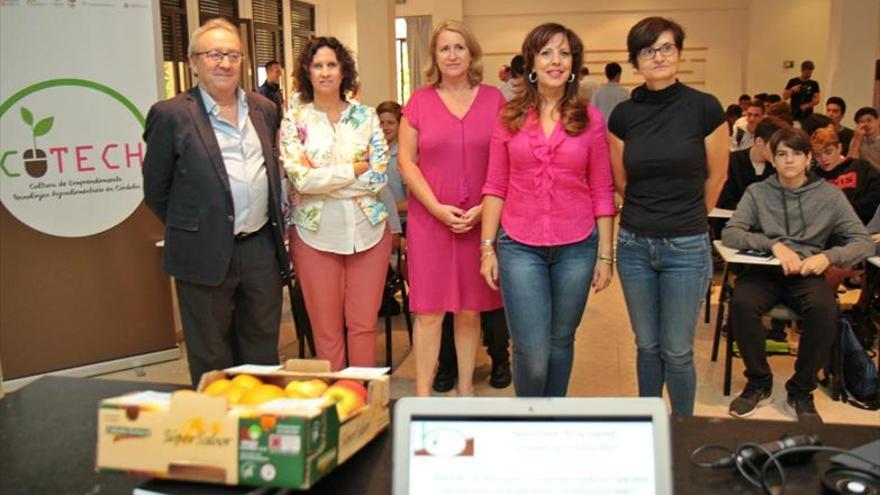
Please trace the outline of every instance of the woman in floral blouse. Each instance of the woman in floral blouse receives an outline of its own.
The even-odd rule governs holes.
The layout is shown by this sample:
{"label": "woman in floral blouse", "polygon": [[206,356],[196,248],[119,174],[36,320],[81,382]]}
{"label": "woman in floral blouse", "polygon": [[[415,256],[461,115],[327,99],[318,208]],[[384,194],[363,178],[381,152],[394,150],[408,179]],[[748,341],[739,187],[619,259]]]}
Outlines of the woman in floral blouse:
{"label": "woman in floral blouse", "polygon": [[294,75],[298,92],[289,105],[281,129],[281,159],[294,188],[293,225],[290,230],[291,253],[298,281],[301,285],[314,334],[318,358],[329,360],[334,371],[347,366],[375,366],[375,326],[391,249],[391,237],[385,221],[388,214],[377,193],[386,185],[386,167],[390,156],[375,110],[345,97],[357,90],[357,74],[354,60],[346,48],[335,38],[319,37],[312,40],[299,58]]}

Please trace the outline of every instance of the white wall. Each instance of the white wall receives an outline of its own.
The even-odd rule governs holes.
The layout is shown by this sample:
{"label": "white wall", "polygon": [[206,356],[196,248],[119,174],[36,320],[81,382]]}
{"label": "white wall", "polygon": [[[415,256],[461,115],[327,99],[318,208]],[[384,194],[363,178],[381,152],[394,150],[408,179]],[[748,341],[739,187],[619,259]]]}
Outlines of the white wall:
{"label": "white wall", "polygon": [[650,0],[619,0],[612,4],[563,0],[547,3],[530,0],[468,0],[464,5],[464,21],[473,29],[485,52],[486,81],[498,85],[497,68],[519,52],[522,42],[529,30],[543,22],[560,22],[577,32],[584,42],[587,51],[586,62],[591,72],[590,79],[604,83],[603,69],[606,63],[616,61],[624,67],[622,83],[629,86],[640,84],[641,79],[627,61],[626,36],[631,26],[644,17],[655,15],[669,17],[680,23],[686,31],[685,48],[680,73],[680,80],[699,89],[714,93],[723,103],[735,101],[742,89],[746,51],[742,33],[747,33],[749,0],[675,0],[663,2],[662,7]]}
{"label": "white wall", "polygon": [[356,52],[358,48],[357,27],[357,0],[308,0],[316,6],[316,35],[321,36],[334,36],[347,47]]}
{"label": "white wall", "polygon": [[[781,94],[788,79],[800,75],[800,64],[805,60],[812,60],[816,68],[812,77],[819,83],[824,97],[829,80],[829,44],[831,0],[776,0],[769,2],[762,0],[752,0],[749,19],[749,60],[747,68],[747,84],[745,90],[751,94],[764,92]],[[787,69],[782,65],[785,60],[794,61],[794,67]]]}
{"label": "white wall", "polygon": [[[871,106],[874,87],[874,61],[880,56],[880,4],[877,0],[831,0],[831,35],[829,41],[829,72],[827,89],[823,87],[823,105],[828,96],[841,96],[848,104],[847,114],[844,118],[844,124],[853,128],[852,117],[857,109],[864,106]],[[866,45],[865,40],[878,40],[874,51]]]}
{"label": "white wall", "polygon": [[451,19],[461,21],[465,4],[474,3],[475,0],[406,0],[406,3],[396,5],[395,9],[397,17],[428,15],[433,16],[432,22],[436,25],[445,20]]}
{"label": "white wall", "polygon": [[[460,18],[473,29],[484,50],[485,82],[498,85],[497,69],[519,51],[523,39],[530,29],[543,22],[561,22],[579,33],[587,48],[586,61],[591,70],[591,79],[601,83],[604,64],[614,60],[624,66],[623,83],[631,86],[640,83],[640,78],[626,62],[625,39],[629,29],[637,20],[650,15],[667,16],[682,24],[687,34],[680,79],[717,96],[723,104],[733,103],[740,93],[781,93],[787,80],[798,75],[800,62],[810,58],[816,65],[814,76],[821,86],[823,99],[833,93],[844,97],[852,108],[871,103],[874,61],[880,57],[880,2],[876,0],[737,0],[616,0],[612,2],[585,2],[581,0],[556,0],[552,2],[528,0],[408,0],[396,7],[397,16],[432,15],[435,24],[460,12]],[[785,60],[794,61],[793,69],[782,68]]]}
{"label": "white wall", "polygon": [[[817,65],[813,76],[821,85],[823,100],[830,95],[843,96],[851,110],[871,103],[875,85],[873,78],[875,61],[880,57],[880,1],[876,0],[646,0],[617,0],[610,2],[515,0],[408,0],[403,4],[392,5],[393,0],[307,0],[316,6],[316,34],[335,36],[358,55],[364,101],[373,102],[395,98],[395,61],[392,11],[395,16],[431,15],[435,24],[447,19],[461,19],[473,29],[484,50],[485,82],[498,85],[497,68],[517,53],[528,30],[545,21],[561,22],[580,34],[587,48],[586,62],[595,81],[603,82],[602,70],[606,62],[617,61],[624,67],[623,83],[632,86],[641,80],[626,61],[625,36],[632,24],[648,15],[663,15],[682,23],[687,35],[680,79],[717,96],[722,104],[733,103],[740,93],[781,93],[787,80],[798,75],[800,62],[810,58]],[[197,0],[187,0],[190,32],[198,27]],[[239,0],[242,13],[249,17],[252,0]],[[289,39],[289,13],[285,4],[285,37]],[[292,63],[289,47],[284,54],[288,73]],[[794,68],[784,69],[783,61],[794,61]]]}
{"label": "white wall", "polygon": [[386,100],[396,100],[396,88],[395,27],[395,12],[393,0],[357,0],[357,53],[358,69],[361,83],[361,101],[368,105],[375,106]]}

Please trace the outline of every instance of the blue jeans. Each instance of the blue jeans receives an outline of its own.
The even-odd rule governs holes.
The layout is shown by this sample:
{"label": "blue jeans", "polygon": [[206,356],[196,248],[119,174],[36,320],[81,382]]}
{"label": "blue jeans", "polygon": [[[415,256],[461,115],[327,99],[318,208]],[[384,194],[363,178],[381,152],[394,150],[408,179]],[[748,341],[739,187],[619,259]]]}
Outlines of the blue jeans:
{"label": "blue jeans", "polygon": [[617,240],[618,270],[637,347],[637,371],[640,397],[660,397],[665,382],[670,399],[673,414],[679,416],[692,416],[694,407],[696,376],[693,360],[693,343],[700,307],[711,277],[711,252],[708,234],[661,238],[638,236],[621,227]]}
{"label": "blue jeans", "polygon": [[583,314],[589,292],[598,250],[598,228],[584,241],[565,245],[546,247],[530,246],[514,241],[500,228],[498,238],[498,253],[500,284],[513,348],[513,382],[517,396],[561,397],[566,395],[572,367],[574,336]]}

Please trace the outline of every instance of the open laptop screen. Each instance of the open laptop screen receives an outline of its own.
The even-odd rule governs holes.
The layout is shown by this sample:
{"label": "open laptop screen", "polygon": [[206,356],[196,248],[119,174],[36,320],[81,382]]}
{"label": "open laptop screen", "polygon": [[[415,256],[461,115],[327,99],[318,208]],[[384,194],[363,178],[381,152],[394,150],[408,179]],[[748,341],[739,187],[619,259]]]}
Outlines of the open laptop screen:
{"label": "open laptop screen", "polygon": [[567,417],[514,416],[494,417],[490,416],[462,417],[414,415],[409,424],[408,494],[462,495],[467,494],[564,494],[621,495],[654,493],[656,480],[654,429],[651,417]]}

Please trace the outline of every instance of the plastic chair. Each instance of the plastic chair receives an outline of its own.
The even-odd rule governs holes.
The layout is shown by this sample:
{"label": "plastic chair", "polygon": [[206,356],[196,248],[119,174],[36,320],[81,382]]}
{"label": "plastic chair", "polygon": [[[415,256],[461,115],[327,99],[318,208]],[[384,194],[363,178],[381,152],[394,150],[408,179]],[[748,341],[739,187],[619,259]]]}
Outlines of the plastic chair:
{"label": "plastic chair", "polygon": [[409,307],[408,288],[402,274],[394,270],[389,266],[383,297],[383,305],[380,309],[380,316],[384,317],[386,355],[386,366],[392,368],[392,319],[397,313],[386,308],[385,301],[396,301],[395,295],[399,292],[401,295],[401,311],[405,319],[410,345],[412,345],[413,335],[412,337],[413,327],[412,319]]}

